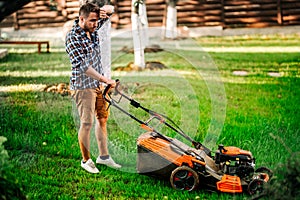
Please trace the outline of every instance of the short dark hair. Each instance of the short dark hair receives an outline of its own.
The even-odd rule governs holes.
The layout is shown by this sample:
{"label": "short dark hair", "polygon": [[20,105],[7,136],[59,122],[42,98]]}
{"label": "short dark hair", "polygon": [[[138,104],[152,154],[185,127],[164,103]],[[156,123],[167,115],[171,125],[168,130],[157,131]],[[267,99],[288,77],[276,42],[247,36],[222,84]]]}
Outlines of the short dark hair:
{"label": "short dark hair", "polygon": [[79,4],[80,6],[87,3],[93,3],[99,6],[100,8],[104,6],[105,5],[110,5],[111,3],[111,1],[109,0],[79,0]]}
{"label": "short dark hair", "polygon": [[91,3],[87,3],[83,5],[80,8],[79,12],[79,16],[83,16],[83,17],[87,18],[91,12],[94,12],[98,14],[99,16],[100,8],[96,5]]}

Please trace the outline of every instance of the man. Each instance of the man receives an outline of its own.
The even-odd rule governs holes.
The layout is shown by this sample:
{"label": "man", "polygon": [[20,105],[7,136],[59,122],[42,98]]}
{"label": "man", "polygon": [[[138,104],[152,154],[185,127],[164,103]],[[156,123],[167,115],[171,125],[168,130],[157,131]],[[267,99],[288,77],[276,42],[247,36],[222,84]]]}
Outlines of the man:
{"label": "man", "polygon": [[79,19],[75,20],[73,28],[66,36],[66,50],[69,56],[72,66],[72,75],[70,79],[70,87],[72,91],[72,96],[75,100],[80,118],[80,126],[78,136],[79,144],[82,156],[81,167],[91,173],[98,173],[99,171],[92,160],[90,154],[90,135],[95,115],[96,117],[95,132],[100,156],[97,157],[96,163],[103,164],[116,168],[120,168],[121,166],[115,163],[109,155],[107,145],[107,131],[106,126],[109,112],[108,114],[106,103],[102,96],[102,92],[99,86],[101,82],[115,87],[116,82],[104,76],[101,64],[101,58],[99,49],[99,38],[97,33],[97,29],[102,26],[104,22],[108,19],[108,13],[104,10],[91,3],[87,3],[82,5],[79,12]]}

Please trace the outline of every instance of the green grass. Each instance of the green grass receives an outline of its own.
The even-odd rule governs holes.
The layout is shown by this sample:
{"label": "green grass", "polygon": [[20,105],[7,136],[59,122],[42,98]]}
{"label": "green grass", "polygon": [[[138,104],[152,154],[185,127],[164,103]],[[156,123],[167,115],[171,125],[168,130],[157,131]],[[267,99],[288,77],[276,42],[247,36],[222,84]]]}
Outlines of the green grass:
{"label": "green grass", "polygon": [[[143,132],[134,121],[120,114],[116,109],[112,108],[108,127],[110,152],[114,159],[124,165],[121,171],[102,166],[98,166],[101,171],[96,175],[86,173],[80,166],[81,157],[77,143],[77,123],[72,114],[73,109],[70,97],[41,91],[5,91],[6,86],[26,86],[26,84],[46,84],[68,83],[70,66],[67,56],[64,52],[46,54],[28,53],[30,54],[11,53],[0,62],[0,88],[4,90],[0,95],[0,134],[8,139],[4,144],[10,158],[9,162],[11,166],[10,174],[13,180],[21,187],[24,194],[30,199],[249,199],[248,195],[217,194],[201,190],[193,192],[174,191],[170,186],[169,182],[135,174],[136,156],[136,139]],[[218,143],[240,147],[251,151],[256,158],[257,166],[267,166],[274,170],[281,167],[294,152],[299,152],[300,135],[300,107],[299,53],[208,53],[220,73],[219,81],[223,83],[225,95],[220,92],[220,96],[211,96],[212,89],[218,89],[217,83],[211,82],[209,78],[200,74],[208,71],[205,64],[198,68],[190,65],[187,58],[170,52],[146,54],[148,60],[160,61],[170,68],[176,75],[164,74],[156,76],[130,74],[117,76],[133,93],[133,97],[145,106],[167,115],[180,125],[183,130],[198,140],[203,141],[210,130],[210,126],[218,116],[213,115],[213,103],[216,97],[225,102],[226,107],[219,113],[226,113],[224,124],[216,124],[223,128],[218,138]],[[248,46],[264,45],[269,46],[293,46],[300,36],[269,36],[270,40],[256,36],[252,38],[218,37],[199,38],[201,45],[213,47],[217,42],[225,46],[235,46],[241,44]],[[132,59],[132,55],[124,55],[113,60],[113,68],[126,64]],[[249,74],[245,76],[236,76],[231,73],[235,70],[246,70]],[[270,77],[267,72],[280,72],[282,77]],[[130,110],[142,118],[147,117],[134,110]],[[185,52],[192,56],[196,52]],[[217,84],[210,87],[206,84]],[[98,156],[95,150],[93,157]]]}

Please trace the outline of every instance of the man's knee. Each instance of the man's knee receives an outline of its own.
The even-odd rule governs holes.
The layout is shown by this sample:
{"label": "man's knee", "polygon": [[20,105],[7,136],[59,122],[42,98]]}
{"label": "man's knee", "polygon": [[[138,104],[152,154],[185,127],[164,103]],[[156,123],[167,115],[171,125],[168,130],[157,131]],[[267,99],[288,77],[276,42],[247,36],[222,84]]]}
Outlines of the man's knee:
{"label": "man's knee", "polygon": [[100,126],[106,126],[108,119],[109,118],[99,118],[98,120],[100,124]]}
{"label": "man's knee", "polygon": [[91,129],[93,124],[91,123],[81,123],[81,127],[80,128],[88,131],[89,130]]}

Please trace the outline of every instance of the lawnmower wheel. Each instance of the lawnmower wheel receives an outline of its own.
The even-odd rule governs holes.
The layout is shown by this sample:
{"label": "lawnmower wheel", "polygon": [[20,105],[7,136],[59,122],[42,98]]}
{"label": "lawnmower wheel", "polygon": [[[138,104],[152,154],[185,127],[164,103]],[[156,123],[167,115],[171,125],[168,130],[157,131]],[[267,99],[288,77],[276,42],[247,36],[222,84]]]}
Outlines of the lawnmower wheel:
{"label": "lawnmower wheel", "polygon": [[192,191],[196,189],[199,184],[199,176],[194,170],[187,166],[180,166],[182,167],[178,167],[174,170],[173,171],[170,177],[170,181],[173,188],[179,190],[185,190]]}
{"label": "lawnmower wheel", "polygon": [[248,191],[250,195],[259,195],[263,193],[264,189],[265,181],[261,179],[255,179],[251,181],[248,186]]}
{"label": "lawnmower wheel", "polygon": [[270,179],[273,175],[272,169],[271,171],[269,168],[265,167],[260,167],[258,168],[257,168],[255,172],[262,173],[264,173],[268,174],[268,175]]}

